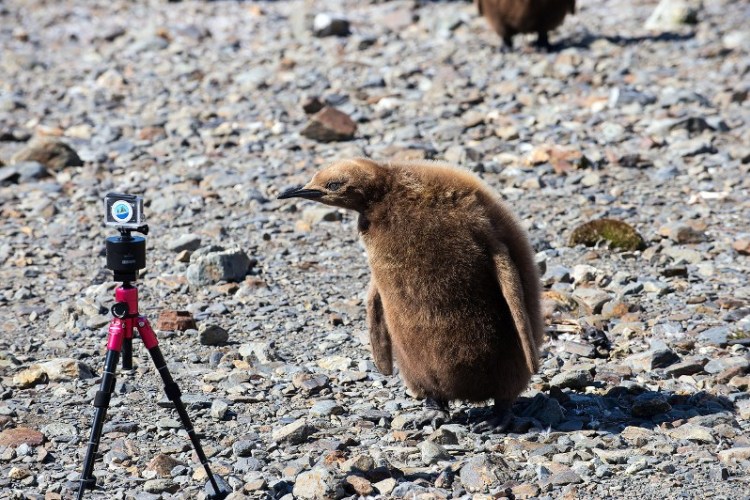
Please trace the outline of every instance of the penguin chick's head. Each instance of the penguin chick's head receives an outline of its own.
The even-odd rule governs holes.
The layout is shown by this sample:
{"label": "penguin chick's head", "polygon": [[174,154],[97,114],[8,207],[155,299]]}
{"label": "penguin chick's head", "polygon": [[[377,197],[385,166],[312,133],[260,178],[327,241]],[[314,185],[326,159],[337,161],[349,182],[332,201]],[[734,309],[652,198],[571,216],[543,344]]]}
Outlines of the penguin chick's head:
{"label": "penguin chick's head", "polygon": [[306,185],[288,190],[279,195],[278,199],[297,197],[314,200],[325,204],[362,212],[372,203],[381,198],[385,190],[387,170],[375,162],[365,159],[339,160],[316,173]]}

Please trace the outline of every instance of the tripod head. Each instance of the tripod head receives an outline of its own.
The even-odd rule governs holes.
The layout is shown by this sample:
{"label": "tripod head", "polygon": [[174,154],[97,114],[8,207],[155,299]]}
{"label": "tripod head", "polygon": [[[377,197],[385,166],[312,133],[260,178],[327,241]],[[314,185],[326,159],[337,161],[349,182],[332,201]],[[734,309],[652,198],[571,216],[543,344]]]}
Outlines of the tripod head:
{"label": "tripod head", "polygon": [[138,271],[145,268],[146,259],[145,254],[146,241],[144,237],[132,235],[133,231],[147,236],[149,228],[144,222],[143,211],[143,199],[139,196],[116,193],[108,193],[105,197],[105,223],[118,229],[120,235],[106,238],[106,254],[107,268],[113,271],[115,280],[125,283],[136,281]]}

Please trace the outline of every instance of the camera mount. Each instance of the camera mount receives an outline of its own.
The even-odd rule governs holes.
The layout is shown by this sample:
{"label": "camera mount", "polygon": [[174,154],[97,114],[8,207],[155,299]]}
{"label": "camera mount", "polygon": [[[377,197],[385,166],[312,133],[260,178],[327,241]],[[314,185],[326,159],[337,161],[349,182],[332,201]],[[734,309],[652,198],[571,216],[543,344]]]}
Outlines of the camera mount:
{"label": "camera mount", "polygon": [[144,237],[132,235],[133,230],[147,236],[149,228],[146,224],[134,229],[119,226],[120,236],[114,236],[106,238],[106,267],[114,272],[114,277],[115,281],[126,282],[132,282],[136,280],[138,271],[145,268],[146,262],[146,241]]}
{"label": "camera mount", "polygon": [[213,474],[181,397],[180,388],[171,376],[154,331],[147,317],[139,313],[138,302],[138,290],[134,283],[140,270],[146,267],[146,241],[144,237],[131,235],[133,231],[148,235],[148,226],[142,223],[142,198],[135,196],[111,193],[105,197],[106,224],[116,226],[121,235],[106,238],[106,265],[114,274],[115,280],[123,284],[115,289],[115,303],[111,308],[112,318],[109,325],[105,363],[100,387],[94,398],[95,411],[77,498],[82,500],[85,489],[96,488],[96,480],[93,475],[94,465],[106,415],[115,386],[115,375],[121,353],[123,369],[132,370],[132,342],[135,331],[146,347],[163,382],[167,398],[171,401],[192,444],[196,454],[208,477],[206,487],[207,497],[216,500],[224,499],[231,491],[228,484],[219,476]]}

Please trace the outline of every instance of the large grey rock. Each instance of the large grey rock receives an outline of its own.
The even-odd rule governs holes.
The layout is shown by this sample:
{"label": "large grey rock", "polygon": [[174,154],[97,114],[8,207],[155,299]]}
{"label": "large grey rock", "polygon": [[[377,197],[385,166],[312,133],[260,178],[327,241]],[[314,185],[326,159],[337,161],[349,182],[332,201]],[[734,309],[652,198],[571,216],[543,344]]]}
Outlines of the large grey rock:
{"label": "large grey rock", "polygon": [[215,251],[201,255],[194,254],[190,264],[187,270],[187,278],[189,283],[194,286],[204,286],[213,284],[223,281],[240,281],[244,279],[251,267],[253,263],[244,251],[238,248]]}

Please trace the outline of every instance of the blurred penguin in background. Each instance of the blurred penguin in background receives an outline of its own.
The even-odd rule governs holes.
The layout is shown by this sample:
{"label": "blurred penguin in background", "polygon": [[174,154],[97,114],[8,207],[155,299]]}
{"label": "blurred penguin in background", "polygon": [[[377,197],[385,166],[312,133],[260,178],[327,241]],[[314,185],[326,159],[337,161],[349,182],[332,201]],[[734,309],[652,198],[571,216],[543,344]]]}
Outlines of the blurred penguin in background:
{"label": "blurred penguin in background", "polygon": [[575,0],[474,0],[477,5],[480,15],[484,16],[495,31],[502,39],[504,50],[511,50],[513,46],[513,36],[520,33],[537,33],[538,37],[535,45],[547,51],[551,48],[548,37],[548,31],[552,30],[561,25],[566,15],[575,13]]}

